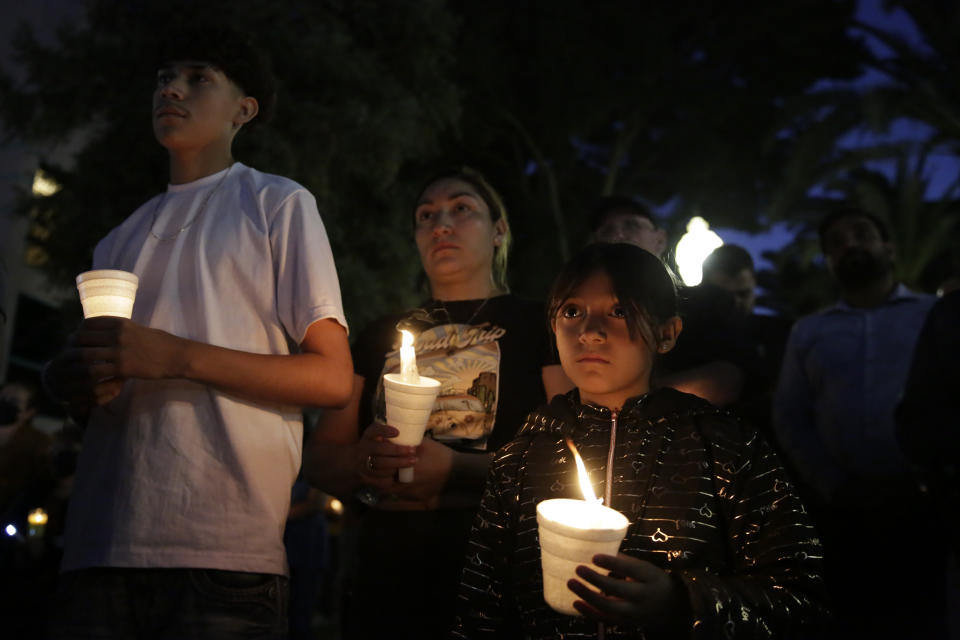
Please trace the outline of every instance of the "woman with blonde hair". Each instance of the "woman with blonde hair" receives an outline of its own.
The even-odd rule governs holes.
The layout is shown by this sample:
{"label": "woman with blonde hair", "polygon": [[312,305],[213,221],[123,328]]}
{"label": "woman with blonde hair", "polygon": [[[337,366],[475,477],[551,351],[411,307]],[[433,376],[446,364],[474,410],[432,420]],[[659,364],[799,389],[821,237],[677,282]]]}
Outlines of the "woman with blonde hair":
{"label": "woman with blonde hair", "polygon": [[[510,233],[506,209],[498,193],[480,173],[465,167],[438,173],[422,188],[413,210],[414,235],[431,296],[417,309],[379,319],[358,336],[353,348],[355,374],[353,399],[346,409],[326,414],[307,446],[304,463],[308,479],[323,490],[349,500],[358,523],[355,559],[347,572],[344,638],[412,637],[443,638],[450,627],[465,545],[494,451],[512,438],[527,412],[549,397],[569,388],[542,320],[543,305],[509,294],[506,272]],[[418,448],[391,444],[397,430],[385,423],[382,375],[399,370],[399,327],[413,330],[420,374],[438,379],[443,384],[428,425],[429,432]],[[397,482],[397,469],[413,466],[415,479],[410,483]]]}

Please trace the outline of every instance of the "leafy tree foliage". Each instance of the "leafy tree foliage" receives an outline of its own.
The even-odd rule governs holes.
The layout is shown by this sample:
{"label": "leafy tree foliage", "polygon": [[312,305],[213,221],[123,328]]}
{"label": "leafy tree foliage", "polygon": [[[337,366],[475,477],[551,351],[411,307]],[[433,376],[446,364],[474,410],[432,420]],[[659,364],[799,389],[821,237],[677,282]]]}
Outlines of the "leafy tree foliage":
{"label": "leafy tree foliage", "polygon": [[[820,103],[819,115],[797,132],[795,152],[785,165],[784,177],[769,213],[798,221],[798,235],[795,243],[775,259],[778,282],[775,304],[798,313],[812,310],[830,300],[829,277],[817,259],[816,241],[811,232],[823,211],[839,199],[855,203],[887,220],[898,251],[898,277],[910,286],[931,292],[950,276],[960,275],[960,172],[939,186],[934,196],[930,178],[931,159],[935,154],[960,155],[960,96],[956,82],[960,67],[960,6],[952,2],[918,2],[887,1],[886,9],[900,9],[916,26],[920,42],[858,22],[856,28],[881,42],[888,51],[870,57],[868,65],[888,80],[864,90],[833,88],[808,97]],[[855,148],[837,145],[838,138],[849,132],[883,133],[900,119],[926,124],[932,132],[927,140],[876,144]],[[823,291],[819,305],[813,293]]]}
{"label": "leafy tree foliage", "polygon": [[960,199],[957,188],[960,183],[960,168],[937,202],[930,202],[924,193],[915,194],[915,190],[927,186],[922,173],[932,153],[960,156],[960,88],[957,83],[960,72],[960,5],[946,0],[934,0],[920,3],[901,0],[887,0],[885,6],[902,10],[913,22],[922,39],[921,45],[898,35],[862,25],[890,49],[891,54],[876,61],[875,67],[893,80],[888,86],[879,87],[866,96],[867,113],[872,124],[880,128],[898,118],[905,117],[924,123],[931,128],[932,134],[919,149],[913,152],[917,168],[909,171],[900,160],[893,189],[901,195],[901,210],[896,213],[902,221],[901,256],[906,262],[908,280],[931,289],[947,278],[960,276]]}
{"label": "leafy tree foliage", "polygon": [[217,16],[255,33],[272,55],[282,88],[274,122],[239,136],[236,157],[264,170],[294,177],[317,195],[335,251],[348,313],[356,327],[382,312],[409,304],[417,297],[418,261],[411,240],[410,214],[416,191],[436,167],[467,162],[486,172],[506,198],[516,239],[510,278],[517,292],[540,297],[562,261],[585,241],[585,210],[597,196],[616,192],[638,196],[672,214],[666,222],[675,237],[692,213],[703,213],[715,224],[756,230],[775,218],[812,219],[819,205],[805,197],[809,187],[863,161],[866,156],[836,154],[835,139],[864,120],[859,95],[816,88],[826,78],[851,81],[872,58],[850,31],[854,0],[744,0],[732,3],[553,0],[507,0],[479,3],[462,0],[349,0],[249,2],[238,12],[235,1],[213,0],[197,8],[184,0],[90,0],[84,20],[60,29],[55,44],[46,47],[24,29],[15,43],[25,82],[0,74],[0,113],[10,134],[42,143],[80,139],[74,165],[45,167],[63,187],[54,197],[23,200],[36,219],[34,241],[47,252],[49,274],[64,283],[87,264],[95,241],[164,184],[165,158],[149,132],[147,107],[153,80],[151,51],[157,36],[187,20]]}
{"label": "leafy tree foliage", "polygon": [[232,1],[216,0],[197,7],[191,2],[97,0],[89,3],[84,21],[59,28],[55,45],[42,45],[26,26],[20,31],[15,44],[26,80],[16,84],[9,75],[0,77],[0,104],[7,129],[25,140],[47,143],[82,139],[72,166],[43,166],[63,188],[50,198],[22,200],[36,220],[32,239],[47,254],[47,269],[55,280],[66,283],[88,266],[95,241],[166,184],[166,155],[152,137],[148,110],[155,79],[156,39],[190,21],[229,20],[256,36],[272,57],[281,88],[274,120],[237,136],[235,157],[263,170],[291,176],[316,194],[333,246],[351,319],[359,326],[383,310],[408,304],[415,293],[414,283],[419,266],[411,241],[411,192],[397,176],[407,163],[438,152],[438,136],[458,116],[458,93],[447,72],[455,21],[438,0],[419,0],[415,3],[383,3],[372,0],[245,3],[241,12]]}
{"label": "leafy tree foliage", "polygon": [[568,254],[582,244],[586,229],[585,210],[596,197],[616,192],[638,196],[656,205],[670,204],[675,216],[667,222],[675,239],[693,212],[705,215],[715,224],[754,229],[761,227],[760,215],[782,181],[781,170],[796,148],[793,129],[810,117],[805,92],[821,78],[854,78],[867,54],[846,32],[853,11],[853,2],[769,2],[705,3],[686,1],[667,3],[608,2],[585,3],[575,0],[549,2],[517,1],[490,10],[488,4],[456,2],[458,13],[464,16],[457,70],[465,93],[458,142],[495,168],[517,214],[513,220],[525,252],[516,252],[514,277],[524,276],[523,286],[539,290]]}

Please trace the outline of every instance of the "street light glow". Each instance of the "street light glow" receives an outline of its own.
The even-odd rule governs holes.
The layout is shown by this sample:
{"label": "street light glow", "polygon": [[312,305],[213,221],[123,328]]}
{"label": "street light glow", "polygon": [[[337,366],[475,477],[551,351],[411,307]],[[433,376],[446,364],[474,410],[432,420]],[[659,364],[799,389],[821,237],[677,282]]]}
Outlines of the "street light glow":
{"label": "street light glow", "polygon": [[675,254],[679,273],[685,285],[694,286],[700,283],[702,279],[702,263],[711,252],[723,244],[723,240],[714,231],[710,230],[709,225],[705,219],[699,216],[695,216],[689,221],[686,232],[677,243]]}
{"label": "street light glow", "polygon": [[32,187],[32,192],[34,196],[42,197],[51,196],[60,190],[60,186],[51,178],[46,175],[43,171],[39,169],[35,171]]}

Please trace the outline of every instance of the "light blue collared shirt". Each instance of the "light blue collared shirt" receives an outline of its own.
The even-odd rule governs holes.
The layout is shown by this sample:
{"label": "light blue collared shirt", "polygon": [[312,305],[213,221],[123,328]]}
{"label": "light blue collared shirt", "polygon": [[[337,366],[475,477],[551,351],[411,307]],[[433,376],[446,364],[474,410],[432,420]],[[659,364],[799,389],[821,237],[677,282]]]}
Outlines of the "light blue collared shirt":
{"label": "light blue collared shirt", "polygon": [[871,308],[854,308],[841,301],[832,307],[800,319],[793,327],[787,346],[774,403],[774,427],[782,448],[802,478],[827,499],[849,478],[891,477],[907,473],[908,466],[895,440],[893,413],[904,387],[916,341],[927,314],[935,301],[933,296],[915,293],[900,284],[881,305]]}

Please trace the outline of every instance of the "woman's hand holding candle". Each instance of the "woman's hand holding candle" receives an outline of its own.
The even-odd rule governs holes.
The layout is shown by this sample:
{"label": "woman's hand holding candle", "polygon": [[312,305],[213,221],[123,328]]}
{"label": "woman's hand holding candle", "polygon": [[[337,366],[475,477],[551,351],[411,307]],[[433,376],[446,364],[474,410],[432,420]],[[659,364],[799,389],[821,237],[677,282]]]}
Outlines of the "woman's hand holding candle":
{"label": "woman's hand holding candle", "polygon": [[356,448],[357,467],[364,484],[385,492],[394,493],[400,485],[395,478],[398,469],[412,466],[418,463],[417,447],[394,444],[391,439],[399,433],[395,427],[380,423],[373,423],[364,430]]}
{"label": "woman's hand holding candle", "polygon": [[393,491],[398,497],[422,503],[428,508],[436,508],[440,494],[446,485],[452,469],[455,452],[445,445],[430,438],[425,438],[416,449],[418,461],[415,465],[413,481],[408,483],[398,483]]}
{"label": "woman's hand holding candle", "polygon": [[583,600],[574,602],[574,607],[585,616],[608,623],[639,626],[652,630],[682,634],[690,629],[691,613],[687,594],[682,583],[660,568],[644,560],[620,553],[615,556],[600,554],[593,556],[593,562],[599,567],[611,571],[610,575],[604,575],[584,565],[577,567],[576,572],[578,577],[600,589],[600,594],[574,578],[568,581],[568,587]]}

